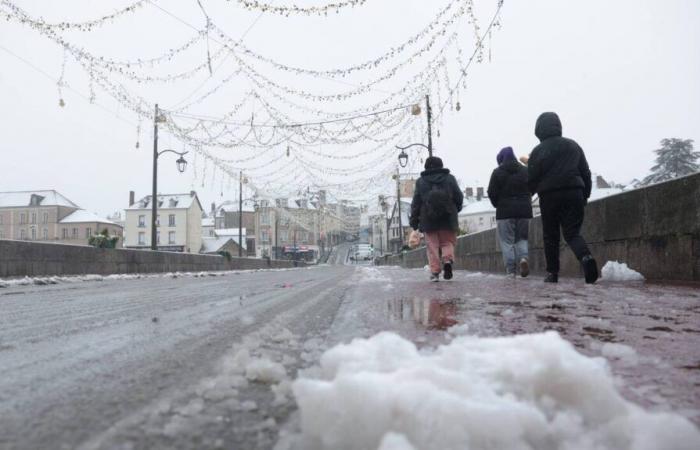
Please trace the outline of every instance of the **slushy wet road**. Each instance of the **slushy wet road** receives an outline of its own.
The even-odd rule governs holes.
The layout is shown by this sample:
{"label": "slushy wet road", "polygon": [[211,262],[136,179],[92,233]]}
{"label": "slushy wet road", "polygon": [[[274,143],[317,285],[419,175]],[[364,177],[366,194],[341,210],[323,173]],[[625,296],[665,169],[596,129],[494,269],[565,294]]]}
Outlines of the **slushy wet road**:
{"label": "slushy wet road", "polygon": [[0,290],[0,449],[110,448],[129,449],[164,448],[273,448],[280,432],[293,421],[295,405],[288,386],[299,370],[314,366],[326,347],[391,329],[421,346],[437,346],[456,334],[496,336],[556,330],[586,355],[607,357],[620,381],[620,390],[629,399],[649,409],[675,411],[700,424],[700,290],[696,288],[653,285],[638,283],[584,285],[582,281],[568,279],[555,286],[545,286],[539,278],[511,279],[489,274],[457,272],[454,281],[429,284],[423,270],[339,265],[280,271],[245,272],[220,276],[173,276],[7,287]]}

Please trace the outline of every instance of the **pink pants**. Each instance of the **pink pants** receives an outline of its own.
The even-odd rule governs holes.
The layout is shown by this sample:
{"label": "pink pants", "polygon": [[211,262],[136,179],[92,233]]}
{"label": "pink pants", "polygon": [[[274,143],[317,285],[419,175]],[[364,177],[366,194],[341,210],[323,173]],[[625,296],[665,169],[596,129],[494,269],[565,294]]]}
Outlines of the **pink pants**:
{"label": "pink pants", "polygon": [[[430,269],[432,273],[440,273],[441,271],[443,262],[450,262],[454,260],[454,246],[456,242],[456,233],[451,230],[441,230],[437,231],[427,232],[424,234],[427,246],[427,252]],[[440,254],[443,256],[441,261]]]}

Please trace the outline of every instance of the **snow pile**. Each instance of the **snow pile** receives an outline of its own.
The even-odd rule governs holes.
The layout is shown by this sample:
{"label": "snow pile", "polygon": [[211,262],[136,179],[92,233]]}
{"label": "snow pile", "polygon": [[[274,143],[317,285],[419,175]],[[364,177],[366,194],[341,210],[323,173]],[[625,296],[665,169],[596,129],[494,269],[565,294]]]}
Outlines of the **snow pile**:
{"label": "snow pile", "polygon": [[285,367],[281,364],[265,358],[258,358],[251,360],[246,366],[245,371],[246,379],[263,383],[278,383],[284,380],[287,376]]}
{"label": "snow pile", "polygon": [[602,269],[602,278],[607,281],[644,281],[644,276],[628,267],[627,263],[620,263],[616,261],[608,261]]}
{"label": "snow pile", "polygon": [[310,449],[380,449],[385,450],[438,449],[599,450],[700,449],[700,433],[687,419],[668,413],[650,413],[623,399],[617,391],[605,360],[581,355],[554,331],[542,334],[499,338],[458,337],[449,344],[432,351],[419,352],[413,344],[392,333],[381,333],[367,340],[358,338],[348,345],[335,346],[321,357],[320,379],[301,378],[293,383],[293,391],[300,409],[302,433],[298,448]]}
{"label": "snow pile", "polygon": [[[12,279],[0,279],[0,288],[4,288],[16,286],[41,285],[48,285],[68,283],[122,280],[148,279],[159,278],[183,278],[187,277],[198,278],[203,278],[227,276],[255,272],[280,272],[294,270],[301,270],[298,268],[280,268],[276,269],[249,269],[222,271],[198,272],[175,272],[161,273],[139,274],[124,274],[100,275],[95,274],[64,276],[36,277],[28,277]],[[309,270],[313,267],[305,267],[304,270]]]}

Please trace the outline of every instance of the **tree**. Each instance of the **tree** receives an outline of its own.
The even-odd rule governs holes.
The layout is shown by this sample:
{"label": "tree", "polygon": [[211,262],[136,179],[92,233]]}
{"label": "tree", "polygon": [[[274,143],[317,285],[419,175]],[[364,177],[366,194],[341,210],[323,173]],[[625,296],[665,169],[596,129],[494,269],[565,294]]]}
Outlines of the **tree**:
{"label": "tree", "polygon": [[679,177],[700,171],[700,164],[697,162],[700,157],[700,152],[694,152],[693,139],[685,139],[672,138],[660,140],[661,148],[655,150],[657,157],[655,161],[656,164],[651,168],[651,174],[644,179],[642,183],[644,185],[666,181]]}

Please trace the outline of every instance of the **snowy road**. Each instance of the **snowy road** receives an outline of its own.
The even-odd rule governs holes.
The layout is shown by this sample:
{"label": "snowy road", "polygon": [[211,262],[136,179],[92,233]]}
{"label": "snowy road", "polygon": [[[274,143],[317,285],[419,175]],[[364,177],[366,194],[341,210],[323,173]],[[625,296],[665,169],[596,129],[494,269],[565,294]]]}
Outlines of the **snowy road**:
{"label": "snowy road", "polygon": [[556,286],[544,286],[539,279],[509,280],[493,275],[458,273],[452,283],[427,284],[424,271],[393,268],[328,266],[297,270],[248,273],[218,277],[115,280],[44,286],[13,286],[0,290],[0,449],[86,448],[273,448],[280,438],[298,432],[299,420],[290,385],[302,369],[316,366],[323,351],[345,341],[390,330],[426,349],[449,342],[454,335],[502,336],[556,330],[585,355],[608,357],[624,397],[652,411],[672,411],[700,424],[700,289],[654,286],[633,283],[588,285],[568,280]]}

